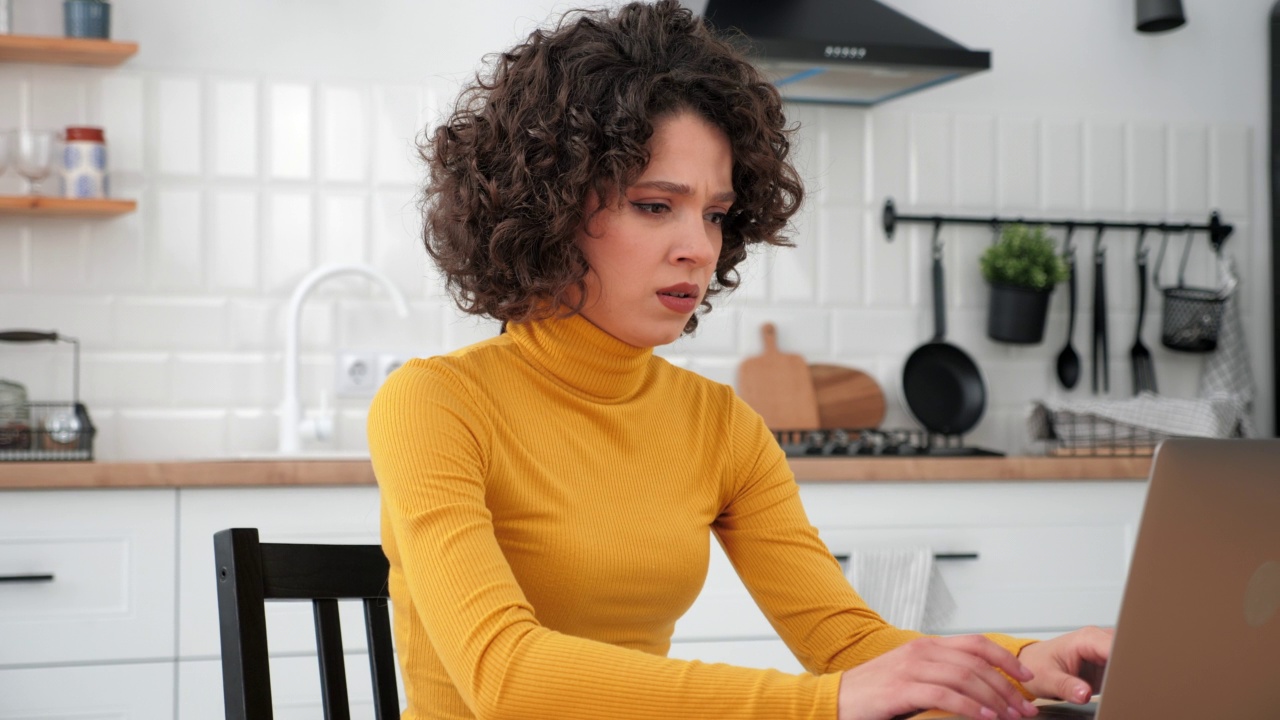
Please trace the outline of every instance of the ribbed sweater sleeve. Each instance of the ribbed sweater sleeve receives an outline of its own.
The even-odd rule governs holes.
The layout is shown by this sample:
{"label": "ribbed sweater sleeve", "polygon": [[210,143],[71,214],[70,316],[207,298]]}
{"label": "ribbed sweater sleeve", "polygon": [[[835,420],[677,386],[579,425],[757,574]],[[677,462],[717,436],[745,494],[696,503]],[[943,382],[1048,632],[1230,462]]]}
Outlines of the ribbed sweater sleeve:
{"label": "ribbed sweater sleeve", "polygon": [[[676,718],[833,720],[839,675],[799,675],[672,659],[553,631],[543,626],[521,588],[495,536],[494,518],[486,502],[486,474],[494,449],[494,417],[462,381],[440,366],[421,364],[400,369],[378,394],[369,415],[370,450],[384,503],[384,541],[393,565],[392,596],[407,601],[456,689],[477,719],[552,718],[563,720],[618,718],[665,720]],[[396,607],[398,652],[418,652],[412,632],[402,632],[401,608]]]}
{"label": "ribbed sweater sleeve", "polygon": [[[889,625],[858,596],[804,512],[797,485],[784,454],[761,418],[739,399],[735,399],[729,429],[740,465],[732,475],[736,482],[731,499],[713,527],[727,555],[752,596],[780,636],[807,670],[814,673],[828,673],[851,668],[924,635]],[[986,636],[1015,654],[1032,641],[992,633]]]}

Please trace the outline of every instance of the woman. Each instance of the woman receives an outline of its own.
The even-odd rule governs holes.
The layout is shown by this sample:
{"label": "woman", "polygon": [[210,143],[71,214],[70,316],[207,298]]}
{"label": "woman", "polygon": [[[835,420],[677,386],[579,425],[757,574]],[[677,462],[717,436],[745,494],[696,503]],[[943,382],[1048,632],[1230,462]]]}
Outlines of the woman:
{"label": "woman", "polygon": [[[1083,701],[1091,689],[1078,675],[1085,664],[1105,662],[1111,639],[1095,628],[1039,643],[997,635],[934,639],[888,626],[856,596],[805,516],[785,457],[760,418],[728,388],[672,366],[652,353],[697,326],[695,311],[719,291],[736,287],[735,269],[750,243],[788,244],[779,234],[802,200],[778,94],[751,66],[673,0],[576,15],[498,57],[491,74],[478,80],[423,150],[432,174],[426,193],[426,245],[462,309],[503,320],[504,334],[442,357],[411,361],[386,382],[370,410],[370,449],[383,497],[383,541],[390,563],[397,646],[409,705],[405,718],[795,718],[884,719],[929,706],[987,720],[1035,715],[1023,693]],[[674,623],[696,598],[706,572],[712,532],[771,621],[809,673],[799,675],[666,659]]]}

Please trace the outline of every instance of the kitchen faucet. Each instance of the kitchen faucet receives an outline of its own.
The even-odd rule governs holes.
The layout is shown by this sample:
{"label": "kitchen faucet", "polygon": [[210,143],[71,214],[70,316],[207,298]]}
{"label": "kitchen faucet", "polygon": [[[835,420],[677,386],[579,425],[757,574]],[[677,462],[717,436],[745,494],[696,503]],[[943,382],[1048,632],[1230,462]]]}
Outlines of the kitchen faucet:
{"label": "kitchen faucet", "polygon": [[318,414],[309,413],[306,419],[302,418],[298,384],[299,346],[299,330],[302,306],[306,297],[317,284],[331,277],[344,274],[362,275],[381,284],[391,296],[400,317],[406,317],[408,313],[407,305],[401,292],[387,276],[370,266],[361,264],[321,266],[313,270],[299,282],[292,294],[286,319],[286,334],[283,399],[280,411],[279,453],[299,453],[302,438],[325,440],[332,434],[333,419],[322,412]]}

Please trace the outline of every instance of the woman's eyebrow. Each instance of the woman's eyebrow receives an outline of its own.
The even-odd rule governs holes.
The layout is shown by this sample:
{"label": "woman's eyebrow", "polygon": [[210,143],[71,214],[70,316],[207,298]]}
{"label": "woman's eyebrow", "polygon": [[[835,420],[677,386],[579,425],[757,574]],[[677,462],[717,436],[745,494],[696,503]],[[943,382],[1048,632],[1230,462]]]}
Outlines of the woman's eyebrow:
{"label": "woman's eyebrow", "polygon": [[[653,188],[667,192],[680,195],[692,195],[692,189],[686,184],[662,180],[650,180],[637,183],[631,187],[642,188]],[[736,198],[736,194],[731,191],[724,191],[713,196],[713,201],[730,203],[734,202]]]}

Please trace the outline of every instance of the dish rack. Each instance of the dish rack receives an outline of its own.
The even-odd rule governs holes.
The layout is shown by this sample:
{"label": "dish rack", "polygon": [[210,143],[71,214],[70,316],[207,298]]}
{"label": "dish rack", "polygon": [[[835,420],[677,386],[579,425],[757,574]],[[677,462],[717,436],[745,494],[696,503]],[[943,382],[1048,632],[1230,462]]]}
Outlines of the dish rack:
{"label": "dish rack", "polygon": [[76,339],[49,332],[22,330],[0,331],[0,342],[66,342],[73,346],[72,400],[68,402],[27,401],[24,397],[13,402],[0,402],[0,462],[45,461],[88,461],[93,459],[93,442],[96,431],[86,408],[79,400],[79,344]]}
{"label": "dish rack", "polygon": [[1098,417],[1094,415],[1062,410],[1048,411],[1047,454],[1056,457],[1123,457],[1152,455],[1160,442],[1173,436],[1146,428]]}

